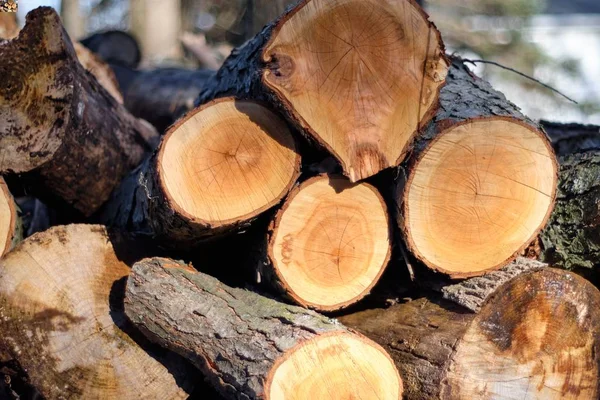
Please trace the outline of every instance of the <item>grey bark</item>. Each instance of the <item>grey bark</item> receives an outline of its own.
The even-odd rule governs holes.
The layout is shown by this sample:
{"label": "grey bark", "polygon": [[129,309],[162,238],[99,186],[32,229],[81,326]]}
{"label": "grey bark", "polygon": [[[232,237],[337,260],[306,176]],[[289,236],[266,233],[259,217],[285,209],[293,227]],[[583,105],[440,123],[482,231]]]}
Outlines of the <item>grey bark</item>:
{"label": "grey bark", "polygon": [[535,260],[519,257],[516,260],[499,270],[491,272],[483,276],[471,278],[458,283],[441,286],[440,290],[444,299],[451,301],[468,309],[474,312],[480,311],[481,307],[489,296],[493,293],[503,284],[523,273],[527,271],[535,270],[547,267],[547,265]]}
{"label": "grey bark", "polygon": [[342,331],[347,329],[335,321],[303,308],[283,304],[248,291],[229,287],[210,276],[195,271],[184,264],[167,259],[155,258],[143,260],[135,264],[128,280],[125,299],[125,314],[150,340],[178,353],[189,360],[205,374],[221,394],[231,399],[253,399],[262,395],[266,378],[275,361],[296,344],[325,332]]}

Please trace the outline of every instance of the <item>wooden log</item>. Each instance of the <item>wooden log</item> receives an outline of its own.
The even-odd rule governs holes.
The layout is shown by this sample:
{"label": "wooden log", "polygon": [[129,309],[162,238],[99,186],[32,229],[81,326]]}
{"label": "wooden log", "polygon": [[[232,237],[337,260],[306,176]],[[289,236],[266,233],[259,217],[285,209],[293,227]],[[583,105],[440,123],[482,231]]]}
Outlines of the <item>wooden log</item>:
{"label": "wooden log", "polygon": [[554,206],[558,166],[554,152],[545,134],[500,93],[494,90],[489,84],[475,76],[458,60],[454,60],[449,72],[446,84],[440,94],[440,108],[432,121],[412,145],[410,156],[401,167],[395,196],[397,223],[409,251],[419,264],[454,278],[476,276],[504,266],[524,250],[537,236],[546,223]]}
{"label": "wooden log", "polygon": [[443,85],[448,66],[440,34],[419,6],[411,0],[304,0],[267,26],[250,41],[233,52],[199,96],[199,104],[221,96],[230,95],[267,101],[302,128],[303,132],[329,151],[341,164],[344,172],[353,182],[373,175],[385,168],[397,165],[403,160],[411,138],[436,109],[439,89]]}
{"label": "wooden log", "polygon": [[149,339],[182,355],[203,371],[210,381],[227,399],[322,399],[327,398],[400,399],[402,395],[402,382],[390,358],[382,348],[364,337],[348,330],[337,322],[305,309],[280,303],[245,290],[228,287],[210,276],[197,272],[189,266],[169,259],[155,258],[143,260],[135,264],[127,283],[125,302],[125,314]]}
{"label": "wooden log", "polygon": [[84,70],[77,60],[73,47],[54,10],[50,8],[39,8],[27,14],[27,24],[16,39],[0,43],[0,74],[3,78],[0,82],[0,173],[10,172],[25,175],[31,182],[36,195],[60,200],[86,216],[92,214],[109,198],[110,194],[127,172],[139,164],[147,151],[153,149],[158,138],[157,132],[147,123],[133,117],[106,92],[99,83]]}
{"label": "wooden log", "polygon": [[189,113],[169,129],[156,153],[130,175],[116,192],[102,214],[101,220],[106,224],[120,227],[136,234],[153,236],[168,241],[167,246],[194,246],[198,241],[243,228],[260,214],[279,203],[295,183],[299,175],[300,159],[294,140],[285,122],[259,103],[224,98],[210,103]]}
{"label": "wooden log", "polygon": [[153,346],[129,324],[123,312],[124,282],[131,270],[122,260],[124,256],[116,251],[125,248],[131,253],[131,246],[116,235],[109,235],[104,227],[96,225],[71,225],[54,227],[27,239],[0,261],[0,307],[2,315],[0,322],[0,362],[16,362],[28,376],[28,381],[47,399],[83,398],[114,399],[166,399],[185,398],[192,388],[195,377],[192,370],[179,356]]}
{"label": "wooden log", "polygon": [[141,59],[141,51],[135,38],[126,32],[120,31],[113,30],[96,33],[85,38],[79,42],[107,63],[133,69],[137,68]]}
{"label": "wooden log", "polygon": [[421,299],[383,309],[368,310],[339,318],[342,323],[364,334],[382,345],[393,358],[403,380],[406,399],[596,399],[600,393],[599,367],[600,363],[600,292],[586,280],[570,272],[548,268],[525,272],[497,287],[492,293],[482,292],[481,297],[487,299],[477,314],[469,313],[452,303]]}
{"label": "wooden log", "polygon": [[0,177],[0,257],[10,251],[22,239],[23,235],[21,220],[18,214],[16,205],[13,197],[6,183],[2,177]]}
{"label": "wooden log", "polygon": [[189,70],[178,68],[163,68],[145,71],[132,71],[128,74],[123,73],[120,67],[120,77],[129,80],[125,85],[127,89],[124,91],[126,108],[135,116],[151,123],[159,132],[163,132],[181,116],[193,109],[195,99],[204,86],[205,82],[215,73],[210,70]]}
{"label": "wooden log", "polygon": [[123,98],[115,75],[110,66],[81,44],[77,42],[72,42],[78,59],[85,69],[93,75],[100,84],[119,104],[123,104]]}
{"label": "wooden log", "polygon": [[322,311],[335,311],[355,303],[368,294],[387,266],[391,254],[389,217],[384,200],[374,187],[366,183],[353,184],[343,176],[320,175],[304,182],[292,191],[275,217],[269,229],[265,260],[259,263],[260,281],[266,281],[281,294],[300,305]]}
{"label": "wooden log", "polygon": [[594,269],[600,266],[600,126],[584,126],[576,124],[551,124],[545,123],[544,126],[552,139],[559,156],[560,171],[556,204],[547,226],[540,234],[541,246],[540,259],[555,266],[577,270],[597,281],[599,276]]}

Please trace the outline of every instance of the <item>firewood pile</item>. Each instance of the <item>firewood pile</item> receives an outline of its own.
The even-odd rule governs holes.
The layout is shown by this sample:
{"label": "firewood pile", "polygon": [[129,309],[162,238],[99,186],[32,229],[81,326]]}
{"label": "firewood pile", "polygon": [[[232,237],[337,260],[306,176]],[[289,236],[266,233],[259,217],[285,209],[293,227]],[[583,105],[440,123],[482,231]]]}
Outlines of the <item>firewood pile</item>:
{"label": "firewood pile", "polygon": [[303,0],[230,55],[217,71],[136,70],[134,66],[112,65],[82,45],[71,41],[53,8],[39,8],[29,13],[19,35],[0,41],[0,179],[0,381],[0,398],[93,399],[256,399],[597,399],[600,395],[600,293],[595,287],[600,260],[600,133],[599,128],[534,122],[488,83],[473,74],[458,57],[446,55],[441,35],[413,0]]}

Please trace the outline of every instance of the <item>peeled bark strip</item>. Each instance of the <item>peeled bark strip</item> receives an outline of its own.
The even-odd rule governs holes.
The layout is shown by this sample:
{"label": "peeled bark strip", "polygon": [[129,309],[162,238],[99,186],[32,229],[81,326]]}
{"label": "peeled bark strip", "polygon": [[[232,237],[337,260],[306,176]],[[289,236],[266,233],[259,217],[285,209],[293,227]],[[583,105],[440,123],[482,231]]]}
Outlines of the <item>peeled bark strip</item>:
{"label": "peeled bark strip", "polygon": [[559,162],[560,168],[557,199],[555,209],[551,216],[547,227],[541,232],[542,250],[541,259],[554,265],[570,269],[588,269],[600,266],[600,134],[597,127],[588,127],[584,130],[580,127],[574,129],[570,127],[563,130],[564,134],[559,136],[555,130],[550,132],[560,154]]}
{"label": "peeled bark strip", "polygon": [[106,92],[98,82],[84,70],[77,60],[73,47],[54,10],[50,8],[39,8],[27,14],[27,24],[16,39],[0,43],[0,139],[0,173],[10,172],[27,175],[38,194],[59,198],[86,216],[90,215],[104,203],[125,174],[139,163],[146,152],[154,147],[158,136],[155,130],[145,122],[134,118]]}
{"label": "peeled bark strip", "polygon": [[207,70],[189,70],[174,68],[163,68],[149,71],[131,71],[131,80],[127,84],[127,88],[125,92],[125,106],[135,116],[146,120],[156,127],[159,132],[163,132],[181,116],[193,108],[194,102],[198,94],[204,87],[206,81],[212,77],[215,71]]}
{"label": "peeled bark strip", "polygon": [[23,235],[21,223],[14,200],[3,178],[0,176],[0,257],[11,250],[22,238]]}
{"label": "peeled bark strip", "polygon": [[158,151],[127,178],[104,210],[102,220],[109,225],[119,226],[137,234],[153,236],[169,240],[170,245],[189,244],[240,228],[281,201],[296,181],[299,174],[300,160],[294,140],[285,122],[259,103],[224,98],[210,103],[189,113],[167,132]]}
{"label": "peeled bark strip", "polygon": [[407,399],[590,399],[596,399],[600,393],[600,292],[586,280],[570,272],[548,268],[524,273],[502,285],[489,296],[478,314],[470,314],[449,303],[436,303],[423,299],[393,306],[385,310],[370,310],[339,318],[342,323],[359,331],[382,345],[394,359],[404,383]]}
{"label": "peeled bark strip", "polygon": [[349,398],[399,400],[402,395],[402,382],[392,361],[382,348],[362,336],[349,331],[337,322],[305,309],[280,303],[245,290],[228,287],[215,279],[179,262],[162,258],[144,259],[135,265],[127,283],[125,302],[126,315],[149,339],[182,355],[203,371],[217,389],[229,399],[302,399]]}
{"label": "peeled bark strip", "polygon": [[384,200],[373,186],[365,183],[353,184],[345,177],[321,175],[307,180],[292,191],[272,223],[268,244],[268,262],[260,264],[261,279],[265,279],[281,293],[300,305],[323,311],[333,311],[353,304],[366,296],[379,279],[388,263],[391,251],[389,217]]}
{"label": "peeled bark strip", "polygon": [[15,361],[28,375],[28,380],[47,399],[85,398],[110,399],[162,399],[185,398],[192,388],[193,376],[183,360],[175,354],[152,348],[129,324],[123,312],[124,281],[131,269],[116,256],[113,246],[117,239],[109,237],[104,227],[93,225],[70,225],[55,227],[30,237],[0,261],[0,331],[0,357],[2,362]]}
{"label": "peeled bark strip", "polygon": [[408,249],[416,259],[429,268],[455,278],[476,276],[506,265],[527,247],[545,225],[554,206],[558,167],[554,152],[546,136],[500,93],[494,90],[487,83],[472,75],[460,61],[454,60],[445,85],[440,94],[440,108],[432,122],[414,143],[411,154],[402,168],[395,198],[397,205],[397,221]]}
{"label": "peeled bark strip", "polygon": [[265,28],[249,42],[234,51],[200,95],[199,104],[217,97],[227,95],[266,100],[301,127],[312,138],[339,160],[346,175],[354,182],[368,177],[390,166],[398,165],[403,159],[412,136],[436,109],[439,89],[443,85],[448,67],[440,34],[420,7],[410,0],[304,0]]}

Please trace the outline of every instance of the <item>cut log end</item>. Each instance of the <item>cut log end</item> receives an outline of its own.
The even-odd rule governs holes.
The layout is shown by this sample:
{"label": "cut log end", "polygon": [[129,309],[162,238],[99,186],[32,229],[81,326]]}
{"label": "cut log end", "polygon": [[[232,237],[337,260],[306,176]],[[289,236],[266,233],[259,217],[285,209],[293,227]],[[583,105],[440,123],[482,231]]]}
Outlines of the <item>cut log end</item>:
{"label": "cut log end", "polygon": [[396,400],[402,398],[402,381],[389,355],[377,344],[359,335],[341,331],[321,335],[297,345],[276,362],[267,379],[265,387],[265,399],[288,399],[292,400],[313,399],[347,399],[351,398]]}
{"label": "cut log end", "polygon": [[0,257],[12,248],[17,226],[17,218],[18,218],[14,200],[3,178],[0,176]]}
{"label": "cut log end", "polygon": [[324,311],[332,311],[354,303],[366,295],[380,277],[389,260],[390,246],[388,215],[385,203],[374,187],[365,183],[353,184],[343,177],[318,176],[307,181],[294,190],[276,218],[269,246],[269,255],[276,274],[288,294],[300,304]]}
{"label": "cut log end", "polygon": [[457,278],[479,275],[489,270],[499,268],[527,246],[545,224],[553,208],[557,181],[557,162],[548,141],[542,133],[525,124],[498,118],[487,118],[473,120],[453,126],[439,134],[410,169],[410,176],[403,193],[404,219],[401,228],[406,234],[409,249],[429,267]]}
{"label": "cut log end", "polygon": [[341,163],[345,174],[355,181],[371,176],[383,169],[401,162],[406,146],[421,123],[431,114],[448,70],[448,63],[443,54],[443,45],[439,33],[424,13],[414,2],[406,0],[335,0],[313,0],[304,2],[277,24],[270,40],[263,50],[263,60],[266,64],[262,81],[284,102],[286,109],[308,129],[313,137],[335,155]]}
{"label": "cut log end", "polygon": [[509,392],[512,398],[577,399],[596,399],[600,391],[599,375],[600,357],[600,293],[588,282],[574,274],[552,269],[546,269],[525,274],[501,287],[486,303],[470,325],[457,348],[450,365],[444,385],[442,398],[462,399],[503,397]]}
{"label": "cut log end", "polygon": [[115,254],[111,240],[104,227],[93,225],[71,225],[56,227],[30,237],[0,261],[0,300],[2,315],[1,324],[0,357],[3,361],[14,360],[28,373],[30,382],[47,398],[187,398],[186,390],[180,388],[176,380],[189,391],[191,379],[184,376],[188,372],[174,355],[148,354],[129,335],[131,328],[126,321],[123,309],[124,284],[130,270]]}
{"label": "cut log end", "polygon": [[158,157],[158,172],[164,189],[174,208],[193,221],[202,221],[213,226],[219,226],[254,217],[279,202],[296,180],[299,172],[300,157],[297,152],[294,140],[288,128],[282,119],[261,105],[250,101],[240,101],[223,98],[193,112],[171,129],[165,138]]}

